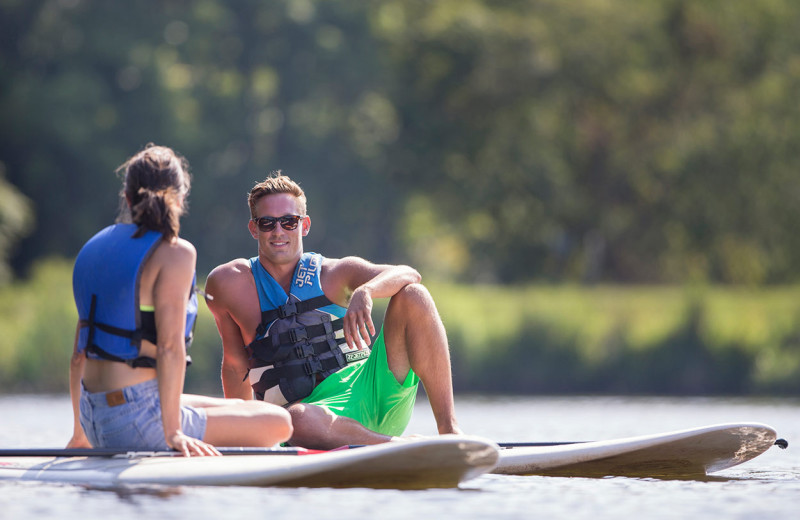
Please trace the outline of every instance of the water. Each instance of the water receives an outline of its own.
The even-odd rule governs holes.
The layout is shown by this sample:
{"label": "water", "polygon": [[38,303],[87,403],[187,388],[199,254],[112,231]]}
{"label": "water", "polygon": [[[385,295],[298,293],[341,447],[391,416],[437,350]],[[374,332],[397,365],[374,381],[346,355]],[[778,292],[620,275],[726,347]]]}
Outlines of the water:
{"label": "water", "polygon": [[[762,422],[771,425],[791,444],[786,451],[773,447],[765,455],[716,475],[721,478],[709,481],[665,481],[616,477],[600,479],[486,475],[463,484],[460,489],[413,491],[355,489],[283,489],[279,488],[141,487],[112,490],[88,489],[80,486],[19,482],[0,482],[0,519],[10,520],[34,518],[85,519],[113,517],[118,520],[163,519],[246,518],[289,519],[311,517],[315,520],[369,518],[393,519],[434,518],[484,519],[549,518],[589,519],[618,518],[795,518],[800,494],[800,400],[687,399],[574,397],[566,398],[482,398],[458,396],[457,405],[460,423],[468,433],[485,436],[501,442],[591,440],[652,433],[726,422]],[[71,433],[71,409],[66,396],[0,396],[0,447],[62,447]],[[436,428],[424,398],[415,411],[408,433],[434,434]]]}

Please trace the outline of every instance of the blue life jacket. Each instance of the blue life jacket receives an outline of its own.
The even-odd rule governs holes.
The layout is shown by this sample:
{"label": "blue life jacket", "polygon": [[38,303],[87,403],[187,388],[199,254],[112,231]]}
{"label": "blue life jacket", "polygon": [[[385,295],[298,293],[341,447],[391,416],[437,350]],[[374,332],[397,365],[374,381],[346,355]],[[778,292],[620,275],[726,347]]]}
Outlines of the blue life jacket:
{"label": "blue life jacket", "polygon": [[256,332],[256,339],[246,347],[250,356],[249,380],[257,398],[281,405],[302,399],[310,394],[318,382],[350,363],[365,359],[369,354],[369,349],[357,350],[348,347],[341,331],[343,326],[342,318],[347,309],[331,302],[323,292],[320,279],[323,256],[313,253],[304,253],[296,266],[292,284],[288,295],[277,281],[269,274],[256,257],[250,259],[250,265],[256,284],[262,317],[261,322]]}
{"label": "blue life jacket", "polygon": [[[162,235],[155,231],[146,231],[141,237],[131,238],[138,228],[136,224],[115,224],[100,231],[86,243],[77,256],[73,272],[73,290],[79,318],[78,352],[85,352],[88,358],[124,362],[133,367],[155,367],[155,359],[139,355],[142,338],[156,342],[155,331],[143,330],[139,298],[140,277],[143,267],[160,242]],[[197,312],[197,302],[193,278],[192,288],[187,306],[186,329],[186,346],[190,345]]]}

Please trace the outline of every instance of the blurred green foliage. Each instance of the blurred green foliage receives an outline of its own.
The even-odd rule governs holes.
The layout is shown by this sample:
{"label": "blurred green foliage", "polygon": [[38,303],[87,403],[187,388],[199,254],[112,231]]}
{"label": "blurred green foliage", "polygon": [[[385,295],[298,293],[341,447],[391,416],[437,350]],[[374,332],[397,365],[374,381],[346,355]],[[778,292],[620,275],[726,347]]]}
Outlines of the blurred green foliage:
{"label": "blurred green foliage", "polygon": [[[800,108],[795,97],[800,88],[800,3],[792,1],[590,0],[379,0],[364,2],[333,0],[105,2],[98,0],[0,0],[0,391],[64,391],[75,320],[70,281],[71,260],[84,242],[115,217],[120,182],[114,168],[150,141],[170,146],[189,158],[194,178],[190,209],[181,233],[198,247],[200,273],[232,258],[256,254],[247,230],[246,192],[272,170],[282,169],[306,188],[313,225],[305,247],[333,257],[356,254],[378,262],[411,263],[430,281],[451,337],[457,391],[659,393],[796,393],[800,388],[800,333],[797,285],[800,280],[800,175]],[[186,390],[219,393],[219,341],[209,311],[202,306]]]}
{"label": "blurred green foliage", "polygon": [[[69,360],[72,353],[77,316],[72,293],[72,261],[56,258],[52,258],[34,264],[30,281],[16,282],[0,288],[0,388],[0,392],[68,392],[68,378]],[[220,373],[221,345],[213,318],[205,305],[201,302],[195,332],[195,340],[189,352],[194,360],[187,373],[186,391],[213,394],[221,393]]]}
{"label": "blurred green foliage", "polygon": [[[0,158],[7,180],[33,202],[34,211],[11,237],[35,225],[11,258],[17,273],[26,274],[35,260],[53,254],[72,258],[82,244],[115,215],[119,185],[113,169],[149,141],[171,146],[188,157],[195,177],[191,212],[184,222],[184,235],[198,246],[201,271],[234,257],[251,255],[255,248],[245,228],[247,190],[271,170],[280,169],[300,180],[308,193],[314,223],[307,247],[334,256],[357,254],[377,261],[410,262],[429,276],[447,280],[516,283],[529,281],[795,283],[800,272],[798,147],[800,143],[800,32],[800,4],[791,0],[747,1],[452,0],[290,1],[105,2],[97,0],[0,0]],[[0,264],[12,244],[0,238]]]}
{"label": "blurred green foliage", "polygon": [[[456,393],[549,394],[586,393],[676,395],[797,395],[800,389],[800,287],[737,289],[722,287],[699,287],[692,289],[656,287],[594,287],[529,285],[516,287],[432,284],[430,288],[449,333]],[[67,392],[68,360],[72,350],[76,316],[71,297],[71,261],[51,260],[37,264],[30,281],[0,288],[0,382],[0,392]],[[186,391],[220,396],[221,343],[209,311],[201,305],[192,349],[193,365],[187,370]],[[375,309],[377,323],[385,307],[382,301]]]}
{"label": "blurred green foliage", "polygon": [[6,181],[2,162],[0,162],[0,287],[13,278],[10,271],[8,262],[11,252],[17,241],[30,231],[33,223],[33,214],[30,201],[25,197],[12,185]]}
{"label": "blurred green foliage", "polygon": [[33,267],[31,279],[26,283],[16,282],[0,288],[0,373],[0,385],[3,390],[23,391],[62,392],[68,390],[68,370],[77,320],[77,313],[72,296],[71,270],[73,263],[60,259],[51,259],[37,264]]}
{"label": "blurred green foliage", "polygon": [[431,288],[453,345],[454,387],[458,392],[525,394],[603,393],[608,394],[693,395],[796,395],[800,390],[800,286],[760,289],[700,286],[683,288],[656,286],[522,286],[518,287],[435,285]]}

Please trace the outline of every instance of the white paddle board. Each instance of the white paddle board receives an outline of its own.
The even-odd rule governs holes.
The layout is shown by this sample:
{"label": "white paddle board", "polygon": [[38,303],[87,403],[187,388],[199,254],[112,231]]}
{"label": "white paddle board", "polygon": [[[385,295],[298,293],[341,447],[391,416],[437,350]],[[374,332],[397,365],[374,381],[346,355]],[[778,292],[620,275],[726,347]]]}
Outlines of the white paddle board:
{"label": "white paddle board", "polygon": [[775,443],[777,435],[774,429],[764,424],[751,423],[747,424],[722,424],[658,434],[602,441],[586,442],[549,446],[514,447],[501,450],[499,463],[492,473],[519,475],[546,475],[595,477],[610,476],[631,476],[663,478],[697,478],[743,463],[765,452]]}
{"label": "white paddle board", "polygon": [[74,483],[104,487],[134,484],[181,485],[214,485],[321,487],[355,487],[415,489],[457,487],[461,483],[491,470],[499,460],[497,444],[477,437],[447,435],[437,437],[387,443],[379,445],[309,454],[291,454],[225,455],[221,457],[180,457],[170,453],[131,454],[109,457],[42,457],[0,456],[0,479],[15,479]]}

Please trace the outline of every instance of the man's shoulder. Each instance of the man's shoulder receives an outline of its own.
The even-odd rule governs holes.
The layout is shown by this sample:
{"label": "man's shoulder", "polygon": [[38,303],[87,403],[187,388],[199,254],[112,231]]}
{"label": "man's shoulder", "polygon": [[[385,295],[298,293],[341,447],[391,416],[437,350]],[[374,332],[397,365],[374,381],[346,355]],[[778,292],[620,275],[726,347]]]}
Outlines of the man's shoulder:
{"label": "man's shoulder", "polygon": [[237,258],[216,267],[208,274],[208,283],[229,283],[237,279],[251,276],[251,269],[249,260],[242,258]]}
{"label": "man's shoulder", "polygon": [[338,265],[343,264],[349,264],[354,263],[358,264],[365,263],[369,263],[369,261],[364,258],[356,256],[350,255],[351,256],[338,257],[340,258],[323,257],[323,263],[329,263]]}
{"label": "man's shoulder", "polygon": [[370,265],[370,262],[363,258],[355,256],[346,256],[341,258],[332,258],[324,257],[323,259],[322,266],[323,270],[359,268]]}
{"label": "man's shoulder", "polygon": [[217,266],[211,271],[206,279],[205,291],[210,299],[208,308],[227,308],[248,293],[254,285],[249,260],[239,258]]}
{"label": "man's shoulder", "polygon": [[321,273],[321,279],[328,290],[334,290],[333,288],[343,287],[351,285],[353,279],[364,277],[364,273],[370,273],[370,268],[371,264],[363,258],[354,256],[347,256],[340,258],[325,258],[322,264]]}
{"label": "man's shoulder", "polygon": [[321,264],[321,273],[324,277],[342,266],[344,259],[340,258],[331,258],[323,256]]}

